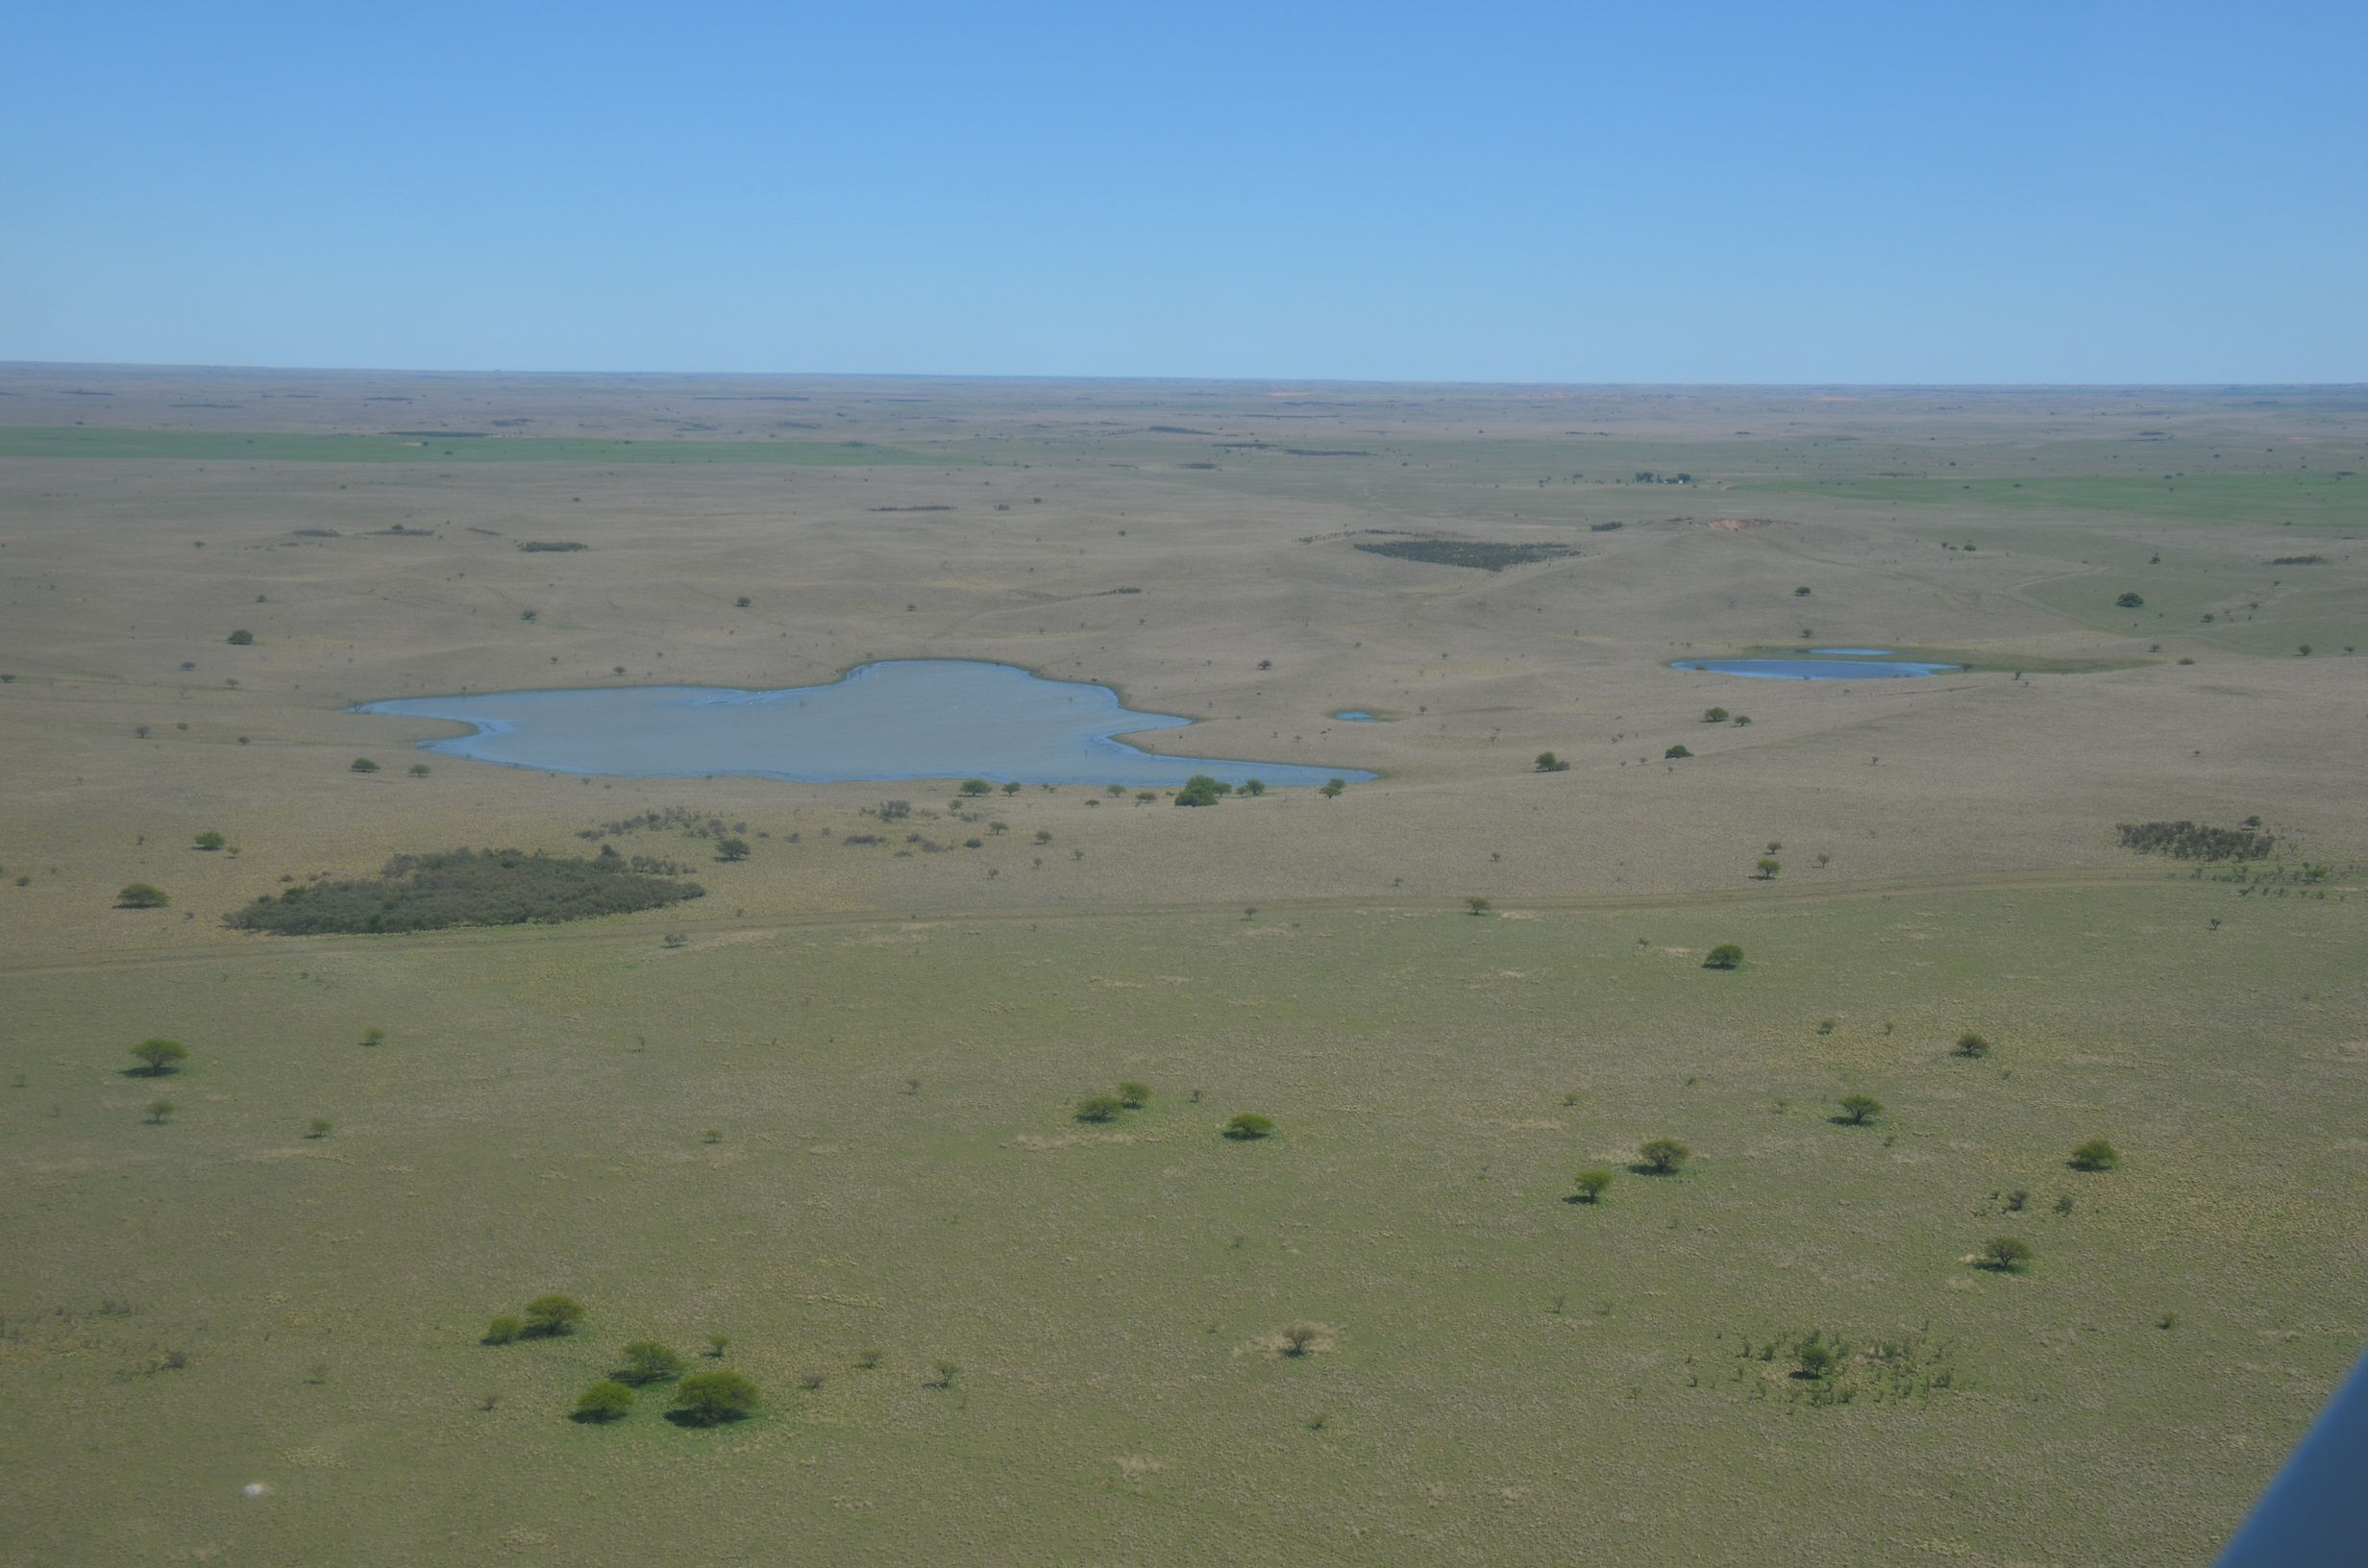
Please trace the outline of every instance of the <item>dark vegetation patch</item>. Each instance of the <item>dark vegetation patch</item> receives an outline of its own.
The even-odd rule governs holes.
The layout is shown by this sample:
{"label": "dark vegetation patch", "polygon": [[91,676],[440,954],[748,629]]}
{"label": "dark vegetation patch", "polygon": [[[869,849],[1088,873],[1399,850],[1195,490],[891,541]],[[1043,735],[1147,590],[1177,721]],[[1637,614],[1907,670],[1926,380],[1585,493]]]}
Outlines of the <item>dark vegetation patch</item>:
{"label": "dark vegetation patch", "polygon": [[486,431],[451,430],[394,430],[386,433],[397,437],[419,438],[482,439],[487,437]]}
{"label": "dark vegetation patch", "polygon": [[1624,523],[1616,521],[1590,525],[1590,532],[1601,532],[1617,531],[1624,527]]}
{"label": "dark vegetation patch", "polygon": [[1155,425],[1147,427],[1147,433],[1161,433],[1200,436],[1213,435],[1215,432],[1179,427]]}
{"label": "dark vegetation patch", "polygon": [[2176,859],[2208,861],[2260,859],[2269,856],[2276,842],[2275,836],[2258,831],[2258,818],[2238,828],[2217,828],[2185,821],[2117,824],[2122,846],[2142,853],[2160,853]]}
{"label": "dark vegetation patch", "polygon": [[588,547],[580,542],[549,541],[527,541],[519,544],[516,548],[523,552],[569,552],[585,551]]}
{"label": "dark vegetation patch", "polygon": [[1480,569],[1493,573],[1511,566],[1576,555],[1578,551],[1561,544],[1515,544],[1449,539],[1412,539],[1372,543],[1359,542],[1352,547],[1359,551],[1428,564]]}
{"label": "dark vegetation patch", "polygon": [[[695,809],[676,806],[608,822],[578,832],[577,836],[588,843],[646,831],[676,831],[690,839],[721,842],[749,833],[746,821],[728,823],[720,816]],[[643,857],[634,857],[637,870]]]}
{"label": "dark vegetation patch", "polygon": [[368,531],[380,535],[412,537],[433,537],[433,529],[418,529],[410,528],[402,524],[397,524],[388,528]]}
{"label": "dark vegetation patch", "polygon": [[286,935],[423,931],[454,926],[554,923],[661,907],[704,895],[701,885],[657,873],[656,867],[678,870],[671,863],[625,858],[606,845],[598,858],[554,857],[512,850],[469,850],[394,857],[377,877],[297,885],[276,896],[266,894],[225,919],[234,928]]}
{"label": "dark vegetation patch", "polygon": [[1369,452],[1357,450],[1304,449],[1283,448],[1286,454],[1312,457],[1364,457],[1372,455]]}
{"label": "dark vegetation patch", "polygon": [[1187,462],[1179,465],[1182,469],[1193,470],[1213,471],[1218,469],[1219,465],[1209,462]]}
{"label": "dark vegetation patch", "polygon": [[919,505],[886,505],[870,508],[873,512],[885,513],[947,512],[956,509],[952,506],[945,504],[921,504]]}
{"label": "dark vegetation patch", "polygon": [[2318,554],[2303,554],[2276,557],[2269,563],[2274,566],[2311,566],[2328,564],[2328,557]]}
{"label": "dark vegetation patch", "polygon": [[314,527],[293,529],[294,534],[298,537],[332,538],[340,536],[338,530]]}

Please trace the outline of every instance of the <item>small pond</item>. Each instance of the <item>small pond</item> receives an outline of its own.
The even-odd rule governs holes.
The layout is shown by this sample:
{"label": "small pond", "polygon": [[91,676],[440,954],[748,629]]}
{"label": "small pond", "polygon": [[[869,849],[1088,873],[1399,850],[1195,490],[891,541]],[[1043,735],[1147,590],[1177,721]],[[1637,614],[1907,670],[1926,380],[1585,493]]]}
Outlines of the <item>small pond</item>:
{"label": "small pond", "polygon": [[[1950,664],[1892,661],[1862,657],[1825,657],[1806,656],[1786,658],[1745,658],[1674,660],[1670,668],[1763,678],[1810,680],[1903,678],[1925,676],[1961,667]],[[1818,651],[1833,654],[1861,651],[1834,649]]]}
{"label": "small pond", "polygon": [[1381,723],[1372,713],[1362,710],[1342,710],[1331,715],[1335,720],[1361,723]]}
{"label": "small pond", "polygon": [[362,704],[356,711],[448,720],[475,726],[470,735],[421,744],[429,751],[555,772],[641,777],[749,774],[803,782],[963,778],[1050,784],[1173,786],[1202,772],[1236,785],[1254,776],[1272,786],[1319,785],[1335,776],[1354,783],[1376,776],[1357,770],[1153,754],[1117,741],[1116,735],[1187,725],[1185,717],[1127,711],[1106,686],[1044,679],[1017,667],[966,660],[910,660],[860,665],[830,685],[777,690],[644,686],[400,698]]}

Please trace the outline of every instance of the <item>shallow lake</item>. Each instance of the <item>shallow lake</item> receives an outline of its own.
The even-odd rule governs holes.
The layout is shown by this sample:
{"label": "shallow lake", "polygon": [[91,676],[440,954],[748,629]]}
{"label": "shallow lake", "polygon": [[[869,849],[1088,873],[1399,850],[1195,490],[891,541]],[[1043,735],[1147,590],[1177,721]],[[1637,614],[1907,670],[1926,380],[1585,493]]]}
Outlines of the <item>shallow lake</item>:
{"label": "shallow lake", "polygon": [[[1949,664],[1893,661],[1856,657],[1797,657],[1776,658],[1695,659],[1673,661],[1671,668],[1764,678],[1813,680],[1902,678],[1925,676],[1961,667]],[[1820,650],[1835,653],[1855,650]]]}
{"label": "shallow lake", "polygon": [[765,691],[686,687],[624,687],[402,698],[360,704],[356,711],[448,720],[475,725],[473,734],[422,744],[442,754],[556,772],[643,777],[751,774],[803,782],[874,781],[978,777],[999,782],[1147,786],[1176,785],[1200,772],[1236,785],[1255,776],[1270,786],[1319,785],[1335,776],[1355,783],[1376,775],[1349,769],[1153,754],[1117,741],[1117,735],[1187,725],[1188,718],[1125,710],[1107,686],[1044,679],[1017,667],[963,660],[910,660],[860,665],[830,685]]}

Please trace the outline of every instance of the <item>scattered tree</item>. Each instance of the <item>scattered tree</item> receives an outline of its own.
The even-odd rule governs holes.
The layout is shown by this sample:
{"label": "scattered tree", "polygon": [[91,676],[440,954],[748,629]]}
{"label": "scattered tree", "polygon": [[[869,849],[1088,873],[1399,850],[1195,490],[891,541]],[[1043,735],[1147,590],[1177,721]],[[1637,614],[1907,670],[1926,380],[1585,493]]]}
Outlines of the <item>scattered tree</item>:
{"label": "scattered tree", "polygon": [[1671,746],[1665,750],[1665,759],[1678,759],[1689,758],[1692,756],[1690,748],[1680,744]]}
{"label": "scattered tree", "polygon": [[1757,879],[1765,880],[1773,880],[1781,870],[1781,863],[1771,856],[1759,859],[1756,864],[1757,870]]}
{"label": "scattered tree", "polygon": [[1729,711],[1721,706],[1714,706],[1704,710],[1703,723],[1719,723],[1727,722],[1731,716]]}
{"label": "scattered tree", "polygon": [[950,1388],[959,1373],[958,1365],[949,1360],[939,1360],[933,1363],[932,1377],[925,1381],[925,1385],[942,1389]]}
{"label": "scattered tree", "polygon": [[2009,1236],[1991,1237],[1985,1245],[1980,1256],[1982,1266],[2000,1272],[2015,1272],[2027,1265],[2034,1254],[2026,1242]]}
{"label": "scattered tree", "polygon": [[360,1044],[366,1047],[375,1047],[384,1042],[387,1033],[380,1026],[368,1026],[362,1033]]}
{"label": "scattered tree", "polygon": [[423,778],[429,776],[432,771],[430,765],[423,763],[413,763],[407,770],[409,775],[415,778]]}
{"label": "scattered tree", "polygon": [[527,1333],[538,1336],[557,1337],[572,1334],[584,1316],[584,1308],[571,1296],[549,1292],[530,1301],[526,1306]]}
{"label": "scattered tree", "polygon": [[1739,968],[1743,961],[1743,950],[1736,943],[1721,943],[1712,948],[1706,958],[1703,968],[1723,970],[1732,970]]}
{"label": "scattered tree", "polygon": [[1967,1032],[1961,1036],[1953,1050],[1954,1055],[1970,1059],[1980,1059],[1989,1054],[1992,1045],[1979,1033]]}
{"label": "scattered tree", "polygon": [[315,1116],[308,1120],[307,1138],[312,1139],[324,1139],[334,1125],[329,1117]]}
{"label": "scattered tree", "polygon": [[1337,776],[1328,780],[1326,784],[1320,787],[1320,793],[1328,798],[1335,798],[1344,792],[1346,785],[1344,780]]}
{"label": "scattered tree", "polygon": [[359,773],[374,773],[380,771],[380,765],[368,757],[358,757],[350,765],[350,771]]}
{"label": "scattered tree", "polygon": [[226,638],[226,642],[233,646],[251,646],[255,640],[254,635],[250,629],[235,629]]}
{"label": "scattered tree", "polygon": [[1793,596],[1797,598],[1811,597],[1813,591],[1809,586],[1797,586],[1793,591]]}
{"label": "scattered tree", "polygon": [[1224,1136],[1235,1140],[1254,1140],[1270,1136],[1276,1129],[1276,1123],[1263,1115],[1247,1112],[1238,1114],[1228,1120],[1223,1129]]}
{"label": "scattered tree", "polygon": [[115,907],[127,909],[153,909],[164,907],[169,903],[169,897],[162,890],[143,882],[136,882],[120,888]]}
{"label": "scattered tree", "polygon": [[1468,896],[1465,900],[1468,913],[1473,916],[1486,916],[1493,906],[1488,897],[1476,896]]}
{"label": "scattered tree", "polygon": [[512,1315],[503,1314],[494,1316],[490,1321],[486,1333],[481,1342],[489,1345],[506,1345],[516,1341],[525,1331],[525,1325],[520,1318]]}
{"label": "scattered tree", "polygon": [[989,781],[977,778],[964,780],[959,787],[959,792],[962,796],[974,797],[987,796],[993,793],[994,787]]}
{"label": "scattered tree", "polygon": [[151,1038],[132,1047],[131,1054],[142,1065],[140,1070],[145,1076],[156,1077],[167,1075],[175,1071],[187,1056],[187,1049],[176,1041],[160,1038]]}
{"label": "scattered tree", "polygon": [[1023,786],[1018,780],[1012,780],[1004,783],[1001,787],[1003,793],[1007,796],[1019,794]]}
{"label": "scattered tree", "polygon": [[1283,1329],[1278,1337],[1280,1354],[1295,1358],[1310,1355],[1326,1335],[1322,1325],[1307,1322],[1295,1322]]}
{"label": "scattered tree", "polygon": [[604,1379],[586,1387],[577,1403],[573,1418],[590,1424],[604,1424],[620,1419],[629,1413],[635,1401],[634,1391],[623,1383]]}
{"label": "scattered tree", "polygon": [[619,1354],[624,1366],[614,1375],[618,1381],[638,1385],[656,1382],[678,1375],[682,1370],[682,1360],[669,1347],[653,1339],[639,1339],[624,1345]]}
{"label": "scattered tree", "polygon": [[2112,1169],[2118,1163],[2120,1157],[2113,1145],[2105,1139],[2099,1139],[2085,1141],[2074,1150],[2069,1163],[2073,1168],[2084,1171],[2099,1172]]}
{"label": "scattered tree", "polygon": [[2142,607],[2145,601],[2139,594],[2132,591],[2120,594],[2115,601],[2117,607],[2131,609]]}
{"label": "scattered tree", "polygon": [[751,847],[747,841],[738,837],[726,837],[716,845],[716,859],[726,862],[736,862],[748,859],[751,853]]}
{"label": "scattered tree", "polygon": [[709,1336],[704,1354],[711,1360],[723,1360],[729,1342],[729,1336],[723,1334],[714,1334]]}
{"label": "scattered tree", "polygon": [[218,851],[225,847],[227,842],[224,835],[217,831],[208,830],[195,835],[194,847],[202,851]]}
{"label": "scattered tree", "polygon": [[1796,1345],[1793,1357],[1799,1376],[1822,1380],[1837,1367],[1847,1350],[1838,1342],[1827,1343],[1819,1331],[1813,1331]]}
{"label": "scattered tree", "polygon": [[1570,763],[1558,757],[1555,752],[1548,750],[1540,753],[1535,760],[1535,771],[1541,772],[1555,772],[1570,770]]}
{"label": "scattered tree", "polygon": [[1125,1108],[1122,1099],[1115,1095],[1098,1094],[1082,1097],[1075,1103],[1074,1115],[1076,1120],[1093,1123],[1106,1123],[1117,1118]]}
{"label": "scattered tree", "polygon": [[1152,1094],[1149,1086],[1139,1082],[1129,1081],[1121,1083],[1118,1087],[1118,1096],[1126,1110],[1141,1110]]}
{"label": "scattered tree", "polygon": [[1613,1181],[1612,1171],[1600,1168],[1588,1168],[1578,1172],[1574,1178],[1579,1201],[1588,1204],[1597,1204]]}
{"label": "scattered tree", "polygon": [[751,607],[752,602],[751,597],[743,595],[736,598],[734,606],[744,608]]}
{"label": "scattered tree", "polygon": [[1649,1140],[1640,1145],[1639,1151],[1640,1165],[1652,1174],[1665,1175],[1676,1173],[1690,1157],[1692,1151],[1680,1141],[1665,1138]]}
{"label": "scattered tree", "polygon": [[1254,777],[1246,781],[1241,788],[1241,793],[1253,797],[1263,796],[1268,787],[1263,780]]}
{"label": "scattered tree", "polygon": [[1214,805],[1225,795],[1232,793],[1232,787],[1209,775],[1196,773],[1175,794],[1174,804],[1179,807],[1201,807]]}
{"label": "scattered tree", "polygon": [[1841,1119],[1851,1125],[1863,1125],[1873,1116],[1881,1113],[1884,1108],[1881,1102],[1863,1093],[1853,1093],[1841,1097],[1838,1103],[1843,1114]]}
{"label": "scattered tree", "polygon": [[146,1108],[147,1119],[151,1124],[160,1125],[167,1121],[176,1109],[172,1101],[160,1098],[150,1101]]}

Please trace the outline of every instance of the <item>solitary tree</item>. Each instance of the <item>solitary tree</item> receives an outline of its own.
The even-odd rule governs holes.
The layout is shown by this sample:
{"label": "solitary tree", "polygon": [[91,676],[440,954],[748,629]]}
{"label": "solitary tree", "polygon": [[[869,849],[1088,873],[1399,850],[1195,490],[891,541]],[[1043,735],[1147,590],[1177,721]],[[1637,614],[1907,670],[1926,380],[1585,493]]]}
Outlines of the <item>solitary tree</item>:
{"label": "solitary tree", "polygon": [[1196,773],[1176,793],[1174,803],[1180,807],[1200,807],[1214,805],[1225,795],[1232,793],[1232,787],[1209,775]]}
{"label": "solitary tree", "polygon": [[994,787],[989,781],[977,778],[964,780],[959,787],[960,794],[966,796],[983,796],[992,794]]}
{"label": "solitary tree", "polygon": [[1346,786],[1344,779],[1335,777],[1330,779],[1320,789],[1320,793],[1328,798],[1335,798],[1344,792]]}
{"label": "solitary tree", "polygon": [[136,882],[120,888],[115,907],[127,909],[152,909],[165,907],[169,902],[169,897],[162,890],[143,882]]}
{"label": "solitary tree", "polygon": [[1969,1059],[1979,1059],[1986,1056],[1991,1050],[1990,1044],[1981,1034],[1968,1032],[1961,1035],[1954,1047],[1953,1054]]}
{"label": "solitary tree", "polygon": [[1692,1151],[1680,1141],[1665,1138],[1649,1140],[1640,1145],[1639,1151],[1640,1164],[1654,1175],[1675,1174],[1690,1157]]}
{"label": "solitary tree", "polygon": [[1721,706],[1714,706],[1705,710],[1703,722],[1713,723],[1721,723],[1727,722],[1731,716],[1729,711]]}
{"label": "solitary tree", "polygon": [[150,1101],[146,1108],[147,1119],[150,1123],[161,1125],[170,1117],[176,1108],[172,1101],[160,1098]]}
{"label": "solitary tree", "polygon": [[2119,1162],[2118,1151],[2107,1140],[2100,1139],[2084,1142],[2075,1149],[2069,1163],[2074,1168],[2085,1171],[2104,1171],[2112,1169]]}
{"label": "solitary tree", "polygon": [[1491,900],[1485,896],[1468,896],[1465,901],[1468,911],[1473,916],[1486,916],[1492,907]]}
{"label": "solitary tree", "polygon": [[250,629],[234,629],[227,638],[226,642],[234,646],[251,646],[256,639]]}
{"label": "solitary tree", "polygon": [[487,1330],[481,1342],[490,1345],[505,1345],[516,1341],[525,1331],[525,1324],[516,1316],[506,1314],[495,1315],[490,1321]]}
{"label": "solitary tree", "polygon": [[1548,750],[1540,753],[1535,762],[1535,770],[1540,772],[1551,772],[1567,771],[1570,766],[1568,762],[1559,758],[1555,752]]}
{"label": "solitary tree", "polygon": [[1589,1204],[1598,1203],[1613,1181],[1613,1173],[1603,1168],[1588,1168],[1578,1172],[1574,1178],[1579,1201]]}
{"label": "solitary tree", "polygon": [[1147,1103],[1151,1094],[1150,1087],[1139,1082],[1129,1081],[1121,1083],[1118,1087],[1118,1096],[1126,1110],[1140,1110]]}
{"label": "solitary tree", "polygon": [[1763,857],[1756,862],[1758,880],[1774,880],[1781,869],[1781,863],[1773,857]]}
{"label": "solitary tree", "polygon": [[1019,781],[1011,780],[1004,783],[1001,787],[1003,793],[1007,796],[1018,794],[1023,787]]}
{"label": "solitary tree", "polygon": [[222,849],[227,842],[224,835],[217,831],[209,830],[196,834],[193,847],[203,851],[217,851]]}
{"label": "solitary tree", "polygon": [[623,1366],[615,1375],[620,1382],[637,1384],[645,1384],[679,1375],[683,1364],[679,1357],[665,1345],[653,1339],[640,1339],[627,1343],[619,1353]]}
{"label": "solitary tree", "polygon": [[1824,1339],[1820,1331],[1813,1331],[1794,1348],[1794,1360],[1799,1374],[1805,1377],[1822,1379],[1835,1369],[1841,1358],[1843,1347],[1838,1343],[1829,1343]]}
{"label": "solitary tree", "polygon": [[1678,759],[1689,758],[1693,755],[1686,746],[1680,744],[1669,747],[1665,752],[1665,759]]}
{"label": "solitary tree", "polygon": [[686,1376],[678,1386],[674,1401],[675,1407],[699,1425],[713,1425],[744,1417],[752,1409],[758,1397],[755,1385],[741,1374],[727,1370],[711,1370]]}
{"label": "solitary tree", "polygon": [[1982,1266],[2000,1272],[2014,1272],[2026,1265],[2034,1255],[2028,1243],[2012,1237],[2001,1236],[1990,1238],[1985,1245],[1981,1255]]}
{"label": "solitary tree", "polygon": [[164,1076],[173,1072],[188,1054],[185,1046],[170,1039],[151,1038],[132,1047],[131,1053],[142,1066],[140,1070],[147,1076]]}
{"label": "solitary tree", "polygon": [[727,837],[718,842],[716,858],[721,861],[733,862],[746,860],[750,856],[751,848],[747,841],[737,837]]}
{"label": "solitary tree", "polygon": [[358,757],[350,765],[350,771],[359,773],[374,773],[380,771],[380,765],[368,757]]}
{"label": "solitary tree", "polygon": [[2115,600],[2117,607],[2132,609],[2142,607],[2145,601],[2138,593],[2132,591],[2120,594]]}
{"label": "solitary tree", "polygon": [[1254,777],[1246,781],[1241,788],[1241,793],[1253,797],[1262,796],[1266,793],[1267,787],[1263,780]]}
{"label": "solitary tree", "polygon": [[1739,945],[1732,943],[1722,943],[1712,948],[1706,958],[1703,968],[1712,969],[1732,970],[1739,968],[1743,961],[1743,952]]}
{"label": "solitary tree", "polygon": [[527,1332],[539,1336],[560,1336],[573,1333],[584,1316],[584,1308],[572,1297],[562,1294],[551,1293],[536,1297],[526,1305]]}
{"label": "solitary tree", "polygon": [[1223,1127],[1224,1136],[1235,1140],[1254,1140],[1270,1136],[1275,1130],[1276,1123],[1264,1115],[1246,1112],[1235,1115]]}
{"label": "solitary tree", "polygon": [[329,1133],[333,1125],[330,1118],[318,1116],[309,1119],[307,1135],[308,1139],[324,1139]]}
{"label": "solitary tree", "polygon": [[1324,1328],[1320,1325],[1309,1322],[1295,1322],[1281,1331],[1279,1348],[1282,1354],[1296,1358],[1311,1354],[1324,1335]]}
{"label": "solitary tree", "polygon": [[1116,1119],[1125,1108],[1123,1101],[1117,1095],[1099,1094],[1082,1097],[1075,1103],[1074,1115],[1077,1120],[1093,1123],[1105,1123]]}
{"label": "solitary tree", "polygon": [[1843,1115],[1841,1118],[1851,1125],[1862,1125],[1871,1117],[1881,1113],[1884,1108],[1880,1101],[1862,1093],[1853,1093],[1840,1097],[1839,1104]]}
{"label": "solitary tree", "polygon": [[630,1412],[635,1400],[634,1391],[623,1383],[604,1379],[588,1386],[580,1397],[575,1409],[575,1419],[591,1424],[604,1424],[622,1418]]}
{"label": "solitary tree", "polygon": [[386,1038],[386,1032],[380,1026],[369,1026],[364,1030],[360,1043],[365,1046],[376,1046],[382,1043]]}

